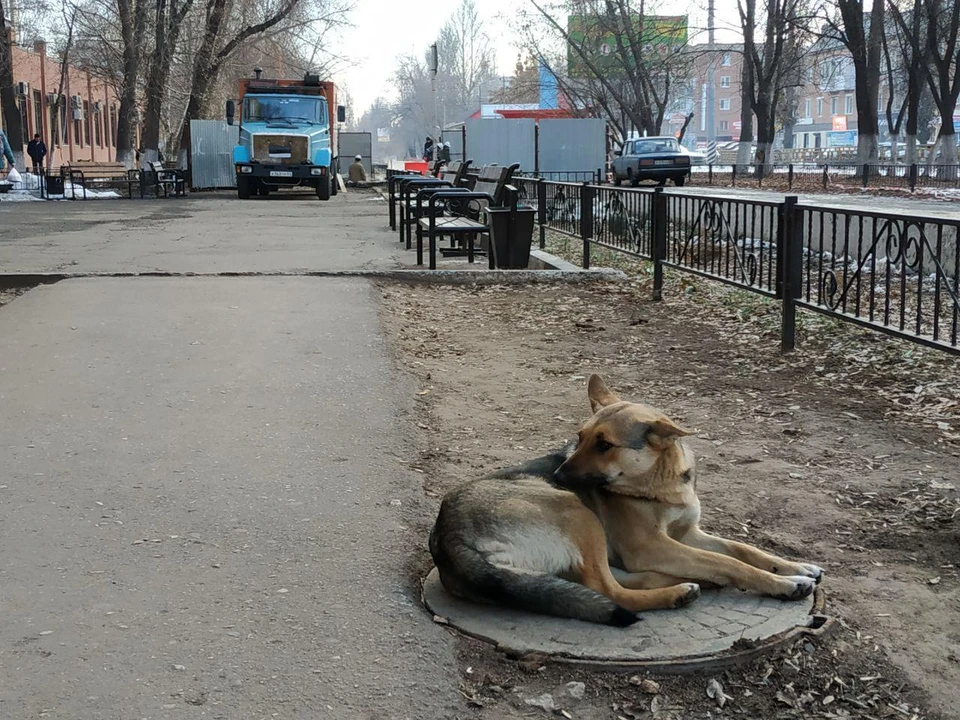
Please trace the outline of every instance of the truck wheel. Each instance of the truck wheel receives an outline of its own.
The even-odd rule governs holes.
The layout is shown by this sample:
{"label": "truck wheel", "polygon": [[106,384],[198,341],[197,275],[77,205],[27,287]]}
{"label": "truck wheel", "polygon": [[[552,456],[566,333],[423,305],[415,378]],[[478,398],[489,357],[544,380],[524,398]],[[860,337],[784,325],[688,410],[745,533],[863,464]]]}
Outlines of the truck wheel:
{"label": "truck wheel", "polygon": [[263,197],[268,196],[271,190],[271,188],[262,182],[258,186],[258,194]]}
{"label": "truck wheel", "polygon": [[249,178],[243,177],[242,176],[237,178],[237,186],[238,198],[242,200],[250,199],[252,192],[251,182]]}
{"label": "truck wheel", "polygon": [[326,201],[330,199],[331,189],[331,185],[329,176],[319,179],[316,189],[317,198],[322,201]]}
{"label": "truck wheel", "polygon": [[333,196],[337,195],[339,189],[338,184],[336,173],[331,175],[331,190],[330,194]]}

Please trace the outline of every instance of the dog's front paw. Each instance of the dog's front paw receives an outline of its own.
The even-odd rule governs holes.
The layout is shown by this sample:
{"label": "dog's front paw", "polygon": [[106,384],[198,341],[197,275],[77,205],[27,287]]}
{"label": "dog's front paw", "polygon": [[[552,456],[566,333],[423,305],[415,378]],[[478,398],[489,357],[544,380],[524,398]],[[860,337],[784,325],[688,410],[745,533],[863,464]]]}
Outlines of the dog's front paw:
{"label": "dog's front paw", "polygon": [[774,596],[778,599],[785,600],[798,600],[809,596],[813,591],[816,585],[816,581],[814,578],[805,576],[792,576],[783,578],[782,591]]}
{"label": "dog's front paw", "polygon": [[812,578],[813,578],[818,585],[822,579],[825,572],[824,569],[816,565],[807,563],[800,563],[799,565],[802,570],[803,571],[797,574]]}
{"label": "dog's front paw", "polygon": [[701,596],[701,587],[696,583],[683,583],[679,588],[678,594],[671,607],[675,609],[686,606]]}
{"label": "dog's front paw", "polygon": [[819,584],[825,571],[817,565],[806,563],[794,563],[783,563],[774,568],[774,574],[789,577],[799,576],[812,578]]}

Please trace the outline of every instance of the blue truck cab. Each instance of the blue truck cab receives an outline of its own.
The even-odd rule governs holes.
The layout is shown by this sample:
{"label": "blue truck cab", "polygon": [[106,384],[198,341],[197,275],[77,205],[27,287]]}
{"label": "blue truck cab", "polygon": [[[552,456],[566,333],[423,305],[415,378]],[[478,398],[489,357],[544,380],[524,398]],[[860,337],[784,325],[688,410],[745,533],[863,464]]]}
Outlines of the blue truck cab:
{"label": "blue truck cab", "polygon": [[[226,113],[228,124],[233,125],[238,120],[238,142],[233,151],[238,197],[245,200],[255,195],[267,196],[273,190],[285,187],[305,186],[314,188],[319,199],[326,200],[337,191],[336,121],[343,121],[344,109],[335,105],[335,88],[332,82],[320,81],[318,76],[307,74],[302,81],[261,79],[259,68],[254,79],[241,79],[238,109],[232,100],[227,102]],[[336,107],[337,117],[331,117]]]}

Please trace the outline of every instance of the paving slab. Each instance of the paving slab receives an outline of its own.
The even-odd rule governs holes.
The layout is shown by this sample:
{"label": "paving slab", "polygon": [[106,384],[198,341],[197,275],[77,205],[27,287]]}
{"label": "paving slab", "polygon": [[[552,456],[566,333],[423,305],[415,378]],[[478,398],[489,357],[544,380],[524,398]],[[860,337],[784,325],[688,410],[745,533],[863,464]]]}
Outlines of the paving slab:
{"label": "paving slab", "polygon": [[527,613],[506,608],[475,604],[450,596],[443,587],[434,568],[423,583],[423,600],[430,610],[464,633],[489,642],[511,655],[522,655],[533,652],[543,653],[562,661],[645,667],[677,672],[723,664],[767,650],[797,634],[798,630],[821,626],[825,618],[818,612],[822,597],[813,595],[800,601],[786,602],[732,589],[706,590],[693,604],[681,609],[644,612],[641,621],[626,629]]}

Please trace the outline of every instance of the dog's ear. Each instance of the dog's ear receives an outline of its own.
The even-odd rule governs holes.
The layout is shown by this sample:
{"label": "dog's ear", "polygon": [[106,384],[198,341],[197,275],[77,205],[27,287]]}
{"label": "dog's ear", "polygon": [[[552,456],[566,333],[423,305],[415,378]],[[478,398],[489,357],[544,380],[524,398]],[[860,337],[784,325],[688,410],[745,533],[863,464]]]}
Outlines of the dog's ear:
{"label": "dog's ear", "polygon": [[693,433],[680,427],[668,419],[664,418],[650,423],[648,433],[648,439],[655,445],[662,445],[669,444],[677,438],[691,435]]}
{"label": "dog's ear", "polygon": [[602,408],[620,401],[619,397],[610,391],[598,375],[593,374],[589,377],[588,384],[588,396],[590,400],[592,411],[595,413]]}

